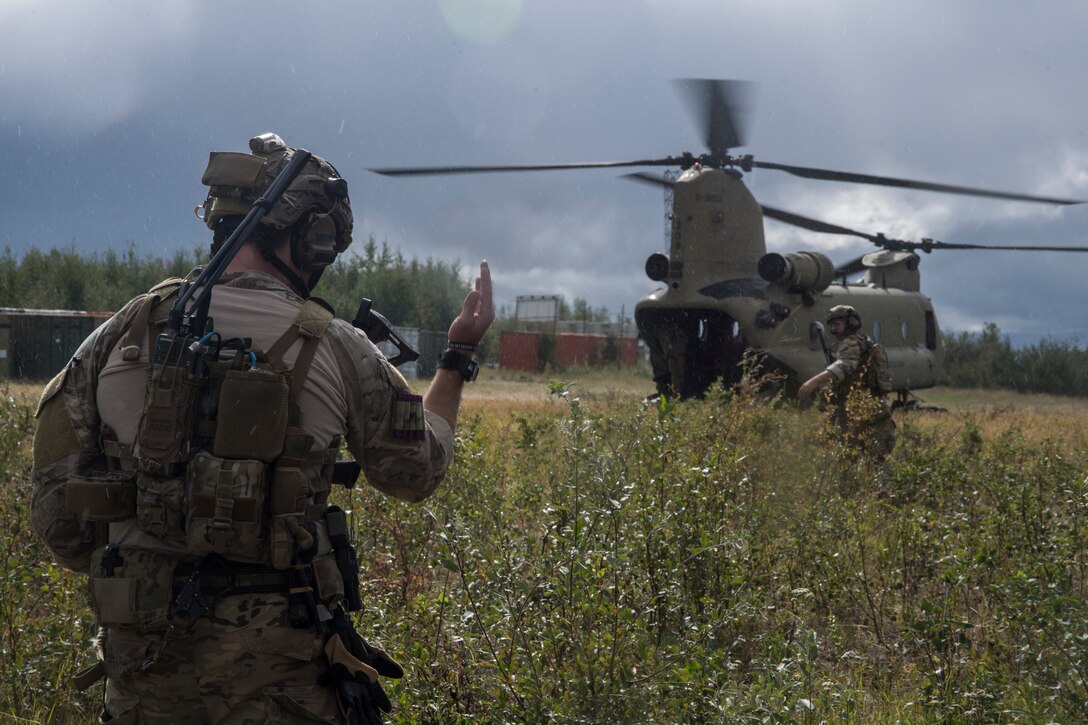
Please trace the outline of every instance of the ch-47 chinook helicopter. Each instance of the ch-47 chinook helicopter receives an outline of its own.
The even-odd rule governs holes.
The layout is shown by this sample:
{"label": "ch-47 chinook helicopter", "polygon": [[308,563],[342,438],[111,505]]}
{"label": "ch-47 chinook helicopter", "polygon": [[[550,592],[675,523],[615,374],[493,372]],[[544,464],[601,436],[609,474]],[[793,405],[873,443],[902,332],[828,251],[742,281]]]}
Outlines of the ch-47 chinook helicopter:
{"label": "ch-47 chinook helicopter", "polygon": [[[856,307],[864,322],[863,330],[886,348],[897,402],[907,404],[910,391],[935,386],[944,357],[938,323],[931,300],[920,291],[919,254],[941,249],[988,249],[1085,252],[1088,247],[1004,246],[943,243],[935,240],[905,241],[861,232],[759,204],[743,181],[743,173],[756,169],[778,170],[807,179],[847,182],[1030,202],[1066,205],[1079,201],[767,162],[729,153],[744,144],[738,120],[750,83],[690,78],[676,82],[697,112],[708,153],[632,161],[490,166],[456,166],[371,169],[380,174],[395,176],[646,166],[678,167],[681,173],[673,179],[642,172],[629,175],[637,180],[662,185],[671,199],[669,254],[653,253],[644,265],[649,279],[665,285],[636,303],[635,318],[640,336],[647,344],[658,394],[678,398],[701,397],[716,380],[730,386],[740,380],[744,364],[753,362],[784,380],[787,394],[828,364],[831,354],[822,322],[831,306],[846,304]],[[763,228],[765,217],[813,231],[860,237],[881,248],[838,267],[821,252],[767,253]]]}

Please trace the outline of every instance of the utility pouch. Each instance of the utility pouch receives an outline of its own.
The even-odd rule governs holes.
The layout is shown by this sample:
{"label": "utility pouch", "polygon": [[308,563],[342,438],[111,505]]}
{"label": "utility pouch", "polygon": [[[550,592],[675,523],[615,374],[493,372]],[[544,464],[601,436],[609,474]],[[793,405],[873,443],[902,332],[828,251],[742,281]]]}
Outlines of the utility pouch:
{"label": "utility pouch", "polygon": [[212,453],[221,458],[251,459],[270,464],[282,453],[287,424],[289,387],[285,376],[279,373],[254,368],[246,371],[230,370],[225,375],[218,398],[218,418]]}
{"label": "utility pouch", "polygon": [[108,627],[129,627],[145,631],[165,628],[168,622],[168,611],[173,599],[172,585],[174,572],[178,563],[176,557],[153,551],[129,548],[104,547],[93,554],[91,564],[90,589],[91,601],[99,624]]}
{"label": "utility pouch", "polygon": [[175,472],[176,464],[184,462],[193,429],[193,418],[199,395],[208,377],[202,362],[186,343],[196,342],[190,337],[169,336],[164,334],[159,338],[154,361],[149,367],[145,409],[137,435],[135,451],[141,471],[155,475],[168,476]]}
{"label": "utility pouch", "polygon": [[86,475],[72,474],[68,477],[65,489],[65,504],[67,511],[78,516],[82,521],[99,522],[119,521],[131,518],[136,512],[137,491],[134,473],[115,471],[90,472]]}
{"label": "utility pouch", "polygon": [[220,554],[235,560],[263,561],[267,554],[266,539],[268,490],[265,464],[257,460],[234,460],[217,457],[206,451],[199,451],[188,465],[188,513],[186,521],[186,543],[188,552],[195,555]]}
{"label": "utility pouch", "polygon": [[316,598],[331,610],[345,598],[344,582],[334,554],[329,553],[314,557],[312,564]]}
{"label": "utility pouch", "polygon": [[292,564],[297,547],[297,541],[306,509],[314,494],[310,479],[302,467],[314,439],[297,428],[290,428],[285,438],[283,455],[277,459],[272,469],[271,494],[272,536],[271,543],[271,563],[276,569],[285,570]]}
{"label": "utility pouch", "polygon": [[185,508],[184,510],[185,482],[179,478],[162,478],[141,472],[136,478],[136,520],[140,529],[148,534],[164,539],[180,543],[184,541]]}

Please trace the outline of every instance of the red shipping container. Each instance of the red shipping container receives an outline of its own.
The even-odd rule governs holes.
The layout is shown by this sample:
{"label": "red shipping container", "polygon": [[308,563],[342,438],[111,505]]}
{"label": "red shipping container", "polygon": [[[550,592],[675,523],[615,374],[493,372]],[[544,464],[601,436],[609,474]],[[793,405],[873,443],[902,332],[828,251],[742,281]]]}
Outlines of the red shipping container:
{"label": "red shipping container", "polygon": [[[618,338],[595,334],[567,334],[549,335],[549,342],[552,346],[551,350],[542,350],[541,340],[543,335],[537,332],[503,332],[501,340],[500,368],[533,371],[541,370],[545,361],[555,370],[564,370],[571,367],[633,366],[637,364],[637,338]],[[541,362],[542,353],[546,360]]]}
{"label": "red shipping container", "polygon": [[530,332],[508,332],[502,332],[500,346],[500,367],[504,369],[520,370],[535,372],[539,370],[539,351],[540,333]]}

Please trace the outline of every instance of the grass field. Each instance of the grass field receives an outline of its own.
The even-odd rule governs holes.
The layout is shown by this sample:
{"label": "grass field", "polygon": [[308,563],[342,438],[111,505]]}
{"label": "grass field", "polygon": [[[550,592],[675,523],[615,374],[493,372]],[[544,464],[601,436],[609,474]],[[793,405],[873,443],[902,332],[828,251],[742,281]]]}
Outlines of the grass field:
{"label": "grass field", "polygon": [[[363,632],[384,644],[406,667],[406,678],[387,687],[397,706],[392,723],[501,722],[609,723],[676,722],[1075,722],[1088,720],[1088,466],[1084,400],[935,389],[918,396],[946,412],[896,412],[900,435],[887,478],[832,440],[819,413],[743,395],[663,407],[643,403],[653,385],[636,373],[569,372],[559,379],[487,370],[465,392],[455,464],[439,493],[419,506],[395,502],[363,486],[336,495],[352,511],[367,606],[357,619]],[[0,412],[0,454],[9,482],[0,509],[0,722],[94,722],[96,693],[73,694],[68,676],[91,660],[92,618],[82,595],[83,578],[56,568],[26,526],[30,386],[16,386]]]}

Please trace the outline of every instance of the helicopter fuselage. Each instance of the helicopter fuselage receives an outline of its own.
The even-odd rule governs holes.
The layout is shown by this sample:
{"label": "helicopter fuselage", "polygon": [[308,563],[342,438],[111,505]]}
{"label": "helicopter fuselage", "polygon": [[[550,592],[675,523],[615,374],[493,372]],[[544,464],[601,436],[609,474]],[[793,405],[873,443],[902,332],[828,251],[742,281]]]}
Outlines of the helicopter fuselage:
{"label": "helicopter fuselage", "polygon": [[939,378],[943,354],[937,322],[931,301],[919,291],[918,256],[908,252],[877,252],[864,258],[865,274],[860,282],[846,283],[826,256],[818,252],[767,255],[761,209],[737,172],[697,166],[684,172],[672,187],[671,239],[668,259],[656,254],[647,264],[648,275],[666,285],[641,300],[634,309],[639,332],[648,347],[659,393],[684,398],[702,396],[717,380],[728,386],[739,381],[745,362],[757,361],[763,371],[782,375],[788,394],[828,364],[824,342],[832,353],[837,343],[822,327],[828,309],[841,303],[855,306],[863,321],[863,331],[887,349],[894,390],[902,392],[934,386]]}

